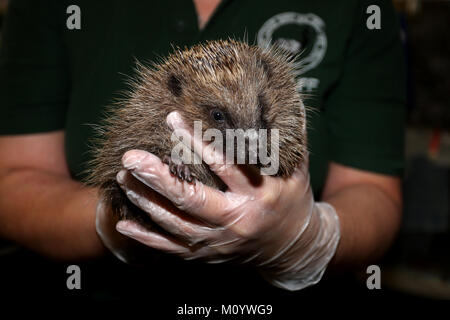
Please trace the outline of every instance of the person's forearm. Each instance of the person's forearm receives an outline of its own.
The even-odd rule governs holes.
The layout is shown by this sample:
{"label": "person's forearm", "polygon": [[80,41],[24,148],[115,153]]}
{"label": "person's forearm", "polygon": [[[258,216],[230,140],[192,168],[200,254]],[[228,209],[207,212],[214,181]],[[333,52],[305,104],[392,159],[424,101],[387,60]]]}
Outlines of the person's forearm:
{"label": "person's forearm", "polygon": [[376,186],[367,184],[349,186],[330,195],[322,200],[329,203],[335,208],[340,220],[341,230],[341,238],[335,255],[330,265],[332,269],[339,269],[354,265],[359,265],[372,262],[381,256],[388,248],[392,242],[400,225],[401,217],[401,206],[395,203],[392,199]]}
{"label": "person's forearm", "polygon": [[42,254],[59,259],[79,259],[93,257],[101,254],[105,249],[95,231],[95,211],[98,198],[96,190],[88,187],[65,176],[33,169],[17,169],[4,174],[0,178],[0,236],[11,240]]}

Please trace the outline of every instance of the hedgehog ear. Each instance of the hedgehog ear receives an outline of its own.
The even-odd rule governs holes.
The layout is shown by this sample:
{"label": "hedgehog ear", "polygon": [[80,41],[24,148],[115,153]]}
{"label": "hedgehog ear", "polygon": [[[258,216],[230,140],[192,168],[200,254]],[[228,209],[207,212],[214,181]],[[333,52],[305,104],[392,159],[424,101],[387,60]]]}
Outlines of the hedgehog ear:
{"label": "hedgehog ear", "polygon": [[261,129],[268,129],[267,113],[268,111],[268,103],[266,98],[264,94],[263,93],[259,93],[257,97],[258,103],[258,107],[260,111]]}
{"label": "hedgehog ear", "polygon": [[182,86],[181,82],[179,78],[173,74],[171,74],[168,79],[167,84],[167,86],[169,90],[173,95],[177,97],[181,96],[182,92]]}
{"label": "hedgehog ear", "polygon": [[260,63],[268,79],[271,79],[273,74],[272,68],[268,62],[268,61],[262,58],[260,58]]}

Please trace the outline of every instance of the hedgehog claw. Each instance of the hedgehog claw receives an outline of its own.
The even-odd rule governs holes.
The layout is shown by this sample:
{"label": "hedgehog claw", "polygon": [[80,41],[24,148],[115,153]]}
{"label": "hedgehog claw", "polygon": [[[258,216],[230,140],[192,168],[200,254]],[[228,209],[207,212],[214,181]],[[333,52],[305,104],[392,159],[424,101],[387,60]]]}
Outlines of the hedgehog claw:
{"label": "hedgehog claw", "polygon": [[168,155],[164,155],[162,161],[163,163],[168,164],[172,161],[170,161],[170,156]]}
{"label": "hedgehog claw", "polygon": [[188,166],[184,164],[179,164],[177,165],[176,163],[172,162],[171,157],[167,155],[165,155],[162,160],[162,162],[168,165],[171,175],[176,177],[181,181],[186,181],[189,183],[195,184],[195,175],[192,174]]}
{"label": "hedgehog claw", "polygon": [[180,181],[184,180],[185,177],[184,172],[182,167],[183,165],[181,164],[179,165],[178,165],[176,169],[177,169],[177,173],[178,173],[177,175],[180,180]]}

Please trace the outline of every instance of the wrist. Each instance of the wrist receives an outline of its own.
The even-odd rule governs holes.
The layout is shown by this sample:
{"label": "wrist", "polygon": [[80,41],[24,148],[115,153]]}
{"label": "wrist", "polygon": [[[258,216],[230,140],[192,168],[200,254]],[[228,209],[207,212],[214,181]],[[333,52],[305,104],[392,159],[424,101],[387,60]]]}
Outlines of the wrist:
{"label": "wrist", "polygon": [[124,262],[128,262],[128,258],[126,252],[126,243],[130,241],[130,239],[128,239],[117,231],[115,226],[119,220],[111,211],[108,204],[106,204],[104,200],[100,199],[97,204],[96,213],[95,226],[97,234],[104,246],[119,259]]}
{"label": "wrist", "polygon": [[328,203],[321,202],[314,204],[309,217],[302,228],[298,233],[294,243],[281,255],[266,268],[260,270],[260,272],[266,280],[275,286],[292,291],[299,290],[318,283],[322,277],[330,261],[335,254],[340,237],[340,227],[338,217],[334,208]]}

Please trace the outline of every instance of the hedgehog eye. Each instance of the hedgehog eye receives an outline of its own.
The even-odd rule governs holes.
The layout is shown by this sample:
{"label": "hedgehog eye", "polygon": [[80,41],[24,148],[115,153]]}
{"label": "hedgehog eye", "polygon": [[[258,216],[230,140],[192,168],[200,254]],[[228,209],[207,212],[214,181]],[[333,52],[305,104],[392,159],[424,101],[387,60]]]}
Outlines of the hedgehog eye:
{"label": "hedgehog eye", "polygon": [[225,120],[225,116],[223,112],[219,110],[215,109],[214,109],[211,111],[211,115],[214,120],[215,121],[219,123],[223,123]]}

